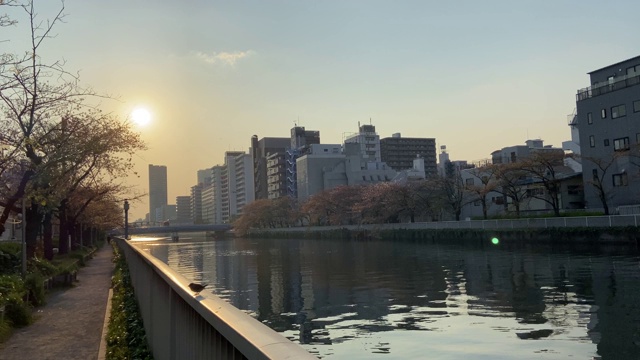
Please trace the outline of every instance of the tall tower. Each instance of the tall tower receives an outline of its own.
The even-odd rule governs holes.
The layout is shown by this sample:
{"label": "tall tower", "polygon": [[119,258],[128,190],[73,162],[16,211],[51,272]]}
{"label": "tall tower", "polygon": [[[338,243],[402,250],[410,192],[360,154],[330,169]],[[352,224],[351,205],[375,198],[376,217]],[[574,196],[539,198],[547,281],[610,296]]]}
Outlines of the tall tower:
{"label": "tall tower", "polygon": [[166,166],[149,164],[149,217],[150,221],[156,221],[156,209],[160,207],[168,204],[167,196],[167,170]]}

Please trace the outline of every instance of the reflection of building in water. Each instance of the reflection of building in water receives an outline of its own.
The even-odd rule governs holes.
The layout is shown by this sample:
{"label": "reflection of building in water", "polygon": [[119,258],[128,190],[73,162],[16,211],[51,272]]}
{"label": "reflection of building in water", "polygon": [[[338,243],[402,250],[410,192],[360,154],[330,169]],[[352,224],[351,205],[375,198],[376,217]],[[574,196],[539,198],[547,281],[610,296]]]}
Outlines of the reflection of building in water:
{"label": "reflection of building in water", "polygon": [[[438,329],[440,319],[456,315],[512,319],[520,339],[546,337],[556,342],[548,347],[560,346],[560,354],[575,345],[583,353],[597,350],[602,358],[633,359],[640,343],[640,276],[637,259],[630,256],[584,255],[538,246],[533,249],[516,245],[490,247],[382,241],[355,242],[337,241],[280,240],[276,241],[264,239],[256,242],[238,240],[215,243],[215,263],[203,258],[203,271],[211,275],[210,265],[215,267],[215,275],[223,289],[231,289],[230,301],[237,307],[256,310],[259,319],[278,331],[294,332],[302,344],[339,343],[377,331]],[[503,332],[487,325],[482,330]],[[175,255],[170,252],[167,256],[172,263]],[[247,251],[256,254],[248,257]]]}

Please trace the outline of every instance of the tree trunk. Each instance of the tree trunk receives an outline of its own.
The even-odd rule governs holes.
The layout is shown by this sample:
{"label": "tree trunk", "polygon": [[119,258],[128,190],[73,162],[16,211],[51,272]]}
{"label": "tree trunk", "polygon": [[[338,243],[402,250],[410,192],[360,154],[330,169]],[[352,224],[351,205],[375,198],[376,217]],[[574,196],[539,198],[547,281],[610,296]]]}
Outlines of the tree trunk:
{"label": "tree trunk", "polygon": [[60,224],[59,231],[59,246],[58,244],[60,254],[67,254],[69,251],[68,241],[69,233],[69,229],[67,219],[67,215],[66,206],[67,200],[63,200],[60,205],[59,209],[59,213],[58,215]]}
{"label": "tree trunk", "polygon": [[26,209],[26,222],[22,229],[25,231],[25,237],[27,252],[27,258],[30,259],[34,257],[36,253],[37,241],[37,236],[39,231],[40,225],[40,220],[38,212],[38,205],[34,202],[29,203],[31,206]]}
{"label": "tree trunk", "polygon": [[52,219],[52,215],[50,211],[47,211],[44,216],[43,225],[43,237],[44,257],[48,260],[53,260],[53,230],[52,232],[53,227],[51,219]]}
{"label": "tree trunk", "polygon": [[71,240],[71,251],[77,250],[78,248],[77,224],[74,222],[69,222],[68,226],[69,228],[69,233]]}

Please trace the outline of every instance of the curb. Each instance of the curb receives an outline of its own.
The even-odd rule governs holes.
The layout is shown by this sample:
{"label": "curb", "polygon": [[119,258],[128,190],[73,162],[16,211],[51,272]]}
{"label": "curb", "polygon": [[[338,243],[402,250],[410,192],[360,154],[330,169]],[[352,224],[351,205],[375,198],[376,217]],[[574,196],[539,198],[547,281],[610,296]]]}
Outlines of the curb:
{"label": "curb", "polygon": [[99,350],[97,360],[106,360],[107,335],[109,322],[110,318],[111,308],[111,303],[113,292],[113,288],[110,288],[106,306],[104,322]]}

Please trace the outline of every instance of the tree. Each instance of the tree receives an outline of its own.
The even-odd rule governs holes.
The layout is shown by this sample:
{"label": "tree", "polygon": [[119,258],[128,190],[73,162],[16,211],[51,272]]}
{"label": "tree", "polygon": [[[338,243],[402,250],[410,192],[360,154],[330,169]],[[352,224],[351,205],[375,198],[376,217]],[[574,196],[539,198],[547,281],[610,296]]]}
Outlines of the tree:
{"label": "tree", "polygon": [[3,61],[0,67],[0,113],[3,117],[0,123],[1,143],[10,148],[15,162],[29,164],[24,166],[20,182],[4,202],[5,208],[0,216],[0,234],[4,233],[4,225],[11,211],[15,211],[17,202],[25,196],[27,184],[38,171],[43,162],[43,155],[40,151],[40,140],[52,128],[51,123],[59,122],[59,117],[63,109],[72,109],[81,106],[84,97],[92,93],[78,86],[78,77],[64,70],[62,62],[43,63],[38,53],[45,39],[49,38],[54,27],[63,17],[64,5],[51,21],[44,24],[38,20],[32,0],[20,6],[26,14],[31,35],[30,49],[22,56],[3,54]]}
{"label": "tree", "polygon": [[495,190],[507,198],[511,199],[511,203],[515,209],[516,217],[520,218],[521,205],[526,198],[527,194],[524,184],[528,174],[523,167],[525,163],[519,162],[514,163],[500,164],[496,165],[496,179],[498,183]]}
{"label": "tree", "polygon": [[468,202],[467,195],[463,181],[459,171],[457,171],[451,161],[447,161],[445,164],[445,176],[439,179],[439,187],[442,192],[443,201],[446,206],[453,214],[456,221],[459,221],[463,206]]}
{"label": "tree", "polygon": [[560,193],[561,189],[560,184],[562,178],[561,174],[565,156],[563,151],[550,150],[546,151],[542,150],[533,152],[530,157],[524,160],[523,169],[532,177],[534,182],[540,183],[544,190],[542,194],[532,193],[531,196],[545,202],[551,206],[555,216],[560,216]]}
{"label": "tree", "polygon": [[[486,165],[469,170],[468,173],[472,176],[473,184],[465,185],[465,189],[474,197],[469,201],[478,201],[481,203],[484,219],[488,219],[488,207],[487,198],[490,193],[496,190],[498,185],[497,176],[498,167],[487,163]],[[475,181],[476,178],[479,181]]]}
{"label": "tree", "polygon": [[[59,214],[61,238],[66,238],[68,228],[75,228],[77,221],[91,204],[109,198],[113,199],[129,190],[117,180],[123,179],[133,167],[132,157],[135,152],[146,148],[138,134],[132,131],[130,125],[85,104],[88,97],[99,96],[90,90],[80,87],[78,77],[66,71],[62,62],[44,63],[39,56],[39,51],[45,39],[49,38],[54,25],[63,19],[64,5],[54,18],[45,25],[38,20],[32,1],[20,6],[27,15],[32,39],[30,49],[24,56],[7,55],[0,69],[0,109],[4,117],[0,121],[0,144],[8,149],[0,160],[0,164],[8,164],[14,173],[19,169],[18,181],[12,182],[1,202],[5,208],[0,218],[0,235],[4,230],[1,226],[12,211],[17,211],[16,204],[22,198],[27,199],[27,249],[32,254],[35,247],[36,234],[40,224],[39,219],[44,218],[44,232],[45,252],[48,258],[51,254],[51,220],[54,210]],[[67,252],[66,241],[60,241],[60,253]]]}
{"label": "tree", "polygon": [[[636,165],[632,159],[637,157],[636,153],[630,149],[621,149],[623,150],[614,151],[611,155],[603,157],[583,157],[581,158],[593,164],[595,168],[591,175],[591,179],[585,182],[594,187],[595,190],[603,208],[605,216],[610,214],[609,206],[609,202],[613,196],[612,189],[605,180],[609,175],[610,170],[613,168],[621,168],[620,164],[625,163],[629,165]],[[628,176],[626,172],[620,175],[623,177]],[[583,178],[588,179],[588,174]]]}

